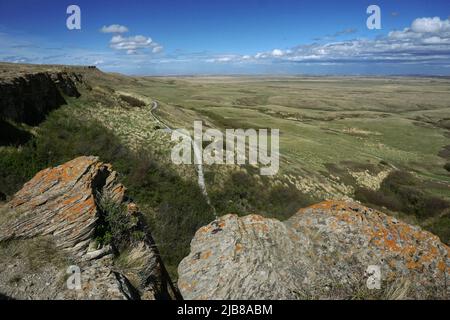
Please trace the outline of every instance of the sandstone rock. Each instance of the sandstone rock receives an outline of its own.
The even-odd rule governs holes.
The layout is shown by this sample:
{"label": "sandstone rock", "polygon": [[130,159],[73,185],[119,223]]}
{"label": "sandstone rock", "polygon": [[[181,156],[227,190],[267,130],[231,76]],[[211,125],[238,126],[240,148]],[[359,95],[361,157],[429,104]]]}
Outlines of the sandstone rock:
{"label": "sandstone rock", "polygon": [[[200,229],[196,234],[191,244],[191,253],[179,265],[179,289],[185,299],[326,299],[373,298],[381,299],[410,298],[449,298],[448,282],[450,269],[449,248],[434,235],[379,212],[351,202],[328,201],[302,210],[285,222],[253,215],[240,218],[235,215],[227,215]],[[369,266],[379,266],[381,270],[381,289],[369,290],[366,285],[369,274],[365,273]]]}
{"label": "sandstone rock", "polygon": [[[23,242],[44,238],[53,243],[58,256],[64,257],[63,262],[56,266],[51,261],[43,266],[17,270],[20,277],[33,279],[50,278],[51,286],[44,294],[40,291],[24,289],[23,293],[18,294],[17,290],[12,290],[4,267],[10,262],[7,257],[0,255],[0,292],[11,297],[41,299],[138,299],[142,298],[151,299],[180,297],[178,293],[173,287],[160,258],[159,253],[137,206],[126,199],[124,186],[119,183],[117,173],[112,170],[111,165],[102,163],[95,157],[81,157],[57,167],[41,171],[20,190],[7,205],[8,211],[1,221],[0,228],[0,244],[7,246],[15,246],[14,242],[21,241],[21,248],[27,248]],[[133,217],[133,223],[126,227],[130,229],[126,247],[117,247],[93,245],[96,241],[94,237],[105,213],[99,206],[99,199],[106,194],[119,204],[123,204],[128,210],[126,214]],[[69,265],[75,265],[81,267],[82,290],[69,290],[62,279]],[[127,262],[118,267],[116,262],[120,256]],[[138,239],[131,239],[132,231],[143,235]],[[17,254],[13,253],[10,258],[17,265],[21,264],[20,260],[14,260]],[[59,271],[59,280],[55,280],[54,276],[57,266]],[[37,287],[43,286],[41,282],[33,280]],[[50,249],[45,249],[42,254],[47,254]],[[20,249],[17,253],[21,254],[24,249]]]}

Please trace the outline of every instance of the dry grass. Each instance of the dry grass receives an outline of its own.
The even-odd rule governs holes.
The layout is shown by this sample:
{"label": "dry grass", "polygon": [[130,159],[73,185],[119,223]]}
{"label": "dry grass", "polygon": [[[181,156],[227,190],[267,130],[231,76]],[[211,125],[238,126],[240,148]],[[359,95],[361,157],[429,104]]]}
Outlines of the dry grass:
{"label": "dry grass", "polygon": [[17,212],[16,210],[11,209],[5,204],[0,203],[0,225],[7,223],[14,220],[20,216],[21,214],[21,212]]}
{"label": "dry grass", "polygon": [[27,265],[30,270],[38,270],[46,265],[65,266],[68,259],[69,258],[57,249],[52,241],[45,237],[36,237],[36,238],[20,240],[12,240],[0,242],[0,256],[7,261],[18,260]]}

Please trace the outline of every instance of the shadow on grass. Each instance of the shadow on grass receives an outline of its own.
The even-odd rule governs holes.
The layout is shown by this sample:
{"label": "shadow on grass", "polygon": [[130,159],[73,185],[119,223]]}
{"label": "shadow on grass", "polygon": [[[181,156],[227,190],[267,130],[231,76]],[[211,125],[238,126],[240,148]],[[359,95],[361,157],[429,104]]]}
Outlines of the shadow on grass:
{"label": "shadow on grass", "polygon": [[24,144],[29,141],[32,137],[32,135],[26,131],[18,128],[9,122],[4,120],[0,119],[0,146],[18,146]]}

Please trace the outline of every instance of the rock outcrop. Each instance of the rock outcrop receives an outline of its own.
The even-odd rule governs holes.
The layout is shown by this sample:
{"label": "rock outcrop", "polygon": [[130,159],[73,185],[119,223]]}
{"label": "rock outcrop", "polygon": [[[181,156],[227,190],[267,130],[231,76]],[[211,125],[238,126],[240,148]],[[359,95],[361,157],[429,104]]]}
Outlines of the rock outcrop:
{"label": "rock outcrop", "polygon": [[49,112],[57,108],[66,103],[63,95],[74,97],[80,96],[77,86],[81,86],[83,82],[82,75],[71,72],[56,71],[50,72],[35,72],[19,74],[12,76],[3,76],[0,72],[0,119],[5,119],[30,125],[36,125],[43,121]]}
{"label": "rock outcrop", "polygon": [[[118,182],[117,173],[112,170],[111,165],[102,163],[95,157],[81,157],[57,167],[41,171],[18,192],[2,211],[0,218],[0,286],[0,293],[9,297],[25,299],[167,299],[179,297],[179,293],[174,289],[161,260],[154,242],[137,206],[126,198],[124,186]],[[124,224],[120,226],[120,245],[113,240],[106,242],[104,238],[108,230],[107,221],[113,210]],[[80,267],[81,273],[81,288],[72,290],[66,284],[65,279],[68,266]],[[101,205],[105,198],[112,203],[111,210]],[[34,262],[30,259],[36,252],[41,252],[43,256],[37,256]]]}
{"label": "rock outcrop", "polygon": [[[0,204],[0,298],[31,299],[168,299],[175,298],[196,299],[314,299],[385,298],[424,299],[449,298],[450,249],[435,236],[419,228],[353,202],[328,201],[301,210],[285,222],[254,215],[243,217],[227,215],[198,230],[191,244],[191,253],[179,265],[178,289],[173,286],[161,260],[157,249],[138,207],[126,195],[126,188],[118,182],[118,175],[109,164],[102,163],[95,157],[81,157],[60,166],[41,171],[20,190],[8,204]],[[67,282],[76,270],[80,271],[80,287],[70,287]],[[377,267],[380,271],[380,289],[368,288],[367,283],[376,284]]]}
{"label": "rock outcrop", "polygon": [[[196,234],[191,244],[191,253],[179,265],[179,289],[185,299],[342,299],[355,298],[368,299],[449,298],[450,249],[434,235],[379,212],[351,202],[328,201],[302,210],[285,222],[254,215],[243,217],[227,215],[200,229]],[[381,272],[381,289],[369,289],[366,281],[376,281],[378,267]]]}

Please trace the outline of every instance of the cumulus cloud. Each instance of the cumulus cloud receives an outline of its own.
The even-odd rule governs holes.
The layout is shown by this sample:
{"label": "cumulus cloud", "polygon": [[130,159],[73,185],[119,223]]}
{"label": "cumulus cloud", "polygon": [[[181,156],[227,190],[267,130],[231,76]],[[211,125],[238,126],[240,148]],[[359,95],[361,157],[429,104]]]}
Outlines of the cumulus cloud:
{"label": "cumulus cloud", "polygon": [[126,33],[129,31],[127,27],[122,25],[116,24],[112,24],[114,25],[104,26],[102,27],[100,31],[103,33],[116,33],[120,34],[122,33]]}
{"label": "cumulus cloud", "polygon": [[128,37],[124,37],[120,35],[115,35],[117,36],[113,36],[110,42],[110,46],[112,49],[126,51],[127,54],[134,54],[138,52],[138,50],[151,48],[153,41],[151,38],[140,35]]}
{"label": "cumulus cloud", "polygon": [[230,56],[227,62],[258,61],[264,60],[278,62],[317,63],[327,64],[332,63],[368,63],[372,62],[387,63],[430,63],[435,64],[440,63],[444,65],[450,64],[450,20],[441,20],[438,16],[429,18],[419,18],[414,20],[410,27],[397,31],[392,31],[383,37],[372,39],[357,39],[341,41],[330,41],[324,44],[319,43],[305,44],[287,50],[275,49],[265,52],[259,52],[252,56],[246,55]]}
{"label": "cumulus cloud", "polygon": [[411,28],[412,31],[418,33],[434,33],[446,31],[450,31],[450,25],[449,20],[444,20],[442,21],[439,17],[436,17],[432,18],[419,18],[413,21]]}
{"label": "cumulus cloud", "polygon": [[146,51],[151,52],[155,54],[162,52],[164,48],[163,46],[155,42],[149,37],[144,36],[140,35],[125,37],[121,35],[114,35],[110,41],[110,47],[115,50],[126,52],[128,55],[132,55],[142,53]]}

